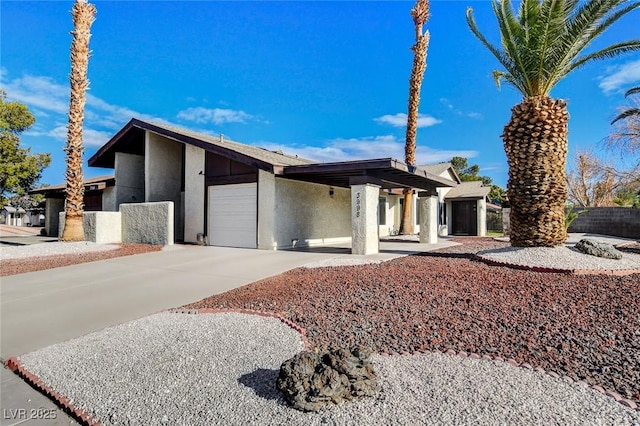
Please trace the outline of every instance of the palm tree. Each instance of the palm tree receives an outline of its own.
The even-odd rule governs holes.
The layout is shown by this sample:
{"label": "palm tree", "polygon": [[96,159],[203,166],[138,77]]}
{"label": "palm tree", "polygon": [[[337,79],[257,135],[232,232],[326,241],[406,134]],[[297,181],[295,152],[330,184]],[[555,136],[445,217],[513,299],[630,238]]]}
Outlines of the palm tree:
{"label": "palm tree", "polygon": [[467,9],[466,17],[470,30],[498,60],[504,69],[492,72],[498,88],[502,78],[525,96],[520,103],[512,108],[512,114],[502,136],[509,167],[508,195],[511,205],[511,245],[516,246],[560,246],[567,239],[564,224],[564,208],[567,197],[566,170],[568,109],[564,100],[550,98],[550,92],[555,85],[573,71],[593,61],[617,56],[640,48],[640,40],[624,41],[590,52],[584,50],[619,19],[640,6],[640,2],[621,0],[522,0],[516,16],[511,0],[491,0],[501,36],[501,48],[491,44],[479,30],[475,22],[472,8]]}
{"label": "palm tree", "polygon": [[[412,71],[410,79],[407,124],[405,143],[405,163],[410,166],[415,166],[416,160],[415,156],[418,115],[421,87],[426,67],[427,50],[430,36],[428,30],[423,34],[422,28],[430,16],[429,11],[429,4],[428,0],[418,0],[411,11],[411,15],[415,26],[415,32],[416,44],[411,48],[414,53]],[[404,191],[403,215],[401,222],[401,234],[413,234],[413,222],[411,219],[413,192],[410,188]]]}
{"label": "palm tree", "polygon": [[85,0],[76,0],[71,13],[74,24],[74,31],[72,32],[70,85],[71,87],[67,142],[65,149],[67,155],[65,219],[65,224],[61,239],[65,241],[84,241],[83,216],[83,201],[84,191],[82,166],[83,156],[83,137],[82,132],[84,117],[84,110],[86,99],[86,91],[89,83],[87,77],[89,53],[90,28],[95,18],[96,8]]}

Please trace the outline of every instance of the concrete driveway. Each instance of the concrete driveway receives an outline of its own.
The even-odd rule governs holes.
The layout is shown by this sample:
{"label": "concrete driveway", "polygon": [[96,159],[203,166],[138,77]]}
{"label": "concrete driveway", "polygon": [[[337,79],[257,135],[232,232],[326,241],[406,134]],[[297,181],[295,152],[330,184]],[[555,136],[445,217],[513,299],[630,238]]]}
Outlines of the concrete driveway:
{"label": "concrete driveway", "polygon": [[[167,309],[176,307],[308,264],[336,258],[370,258],[374,260],[385,260],[413,253],[431,250],[451,244],[426,245],[409,242],[405,243],[381,243],[381,253],[369,256],[350,256],[344,249],[308,251],[271,251],[215,247],[187,246],[173,246],[163,251],[111,259],[1,278],[0,295],[1,342],[0,351],[3,362],[9,358]],[[6,369],[2,369],[2,407],[10,417],[2,416],[0,426],[13,425],[45,424],[40,420],[24,420],[18,410],[45,408],[56,412],[56,419],[48,424],[74,424],[75,422],[60,411],[48,400]]]}

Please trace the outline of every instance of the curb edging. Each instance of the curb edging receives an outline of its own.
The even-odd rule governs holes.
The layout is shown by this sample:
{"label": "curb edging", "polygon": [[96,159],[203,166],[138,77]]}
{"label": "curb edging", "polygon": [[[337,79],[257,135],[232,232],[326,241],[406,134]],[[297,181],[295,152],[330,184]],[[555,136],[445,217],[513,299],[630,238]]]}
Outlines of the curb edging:
{"label": "curb edging", "polygon": [[17,357],[12,357],[5,361],[5,366],[22,378],[30,385],[42,393],[51,400],[64,412],[83,424],[90,426],[98,426],[101,424],[93,419],[88,413],[81,409],[76,407],[65,397],[61,395],[43,382],[34,374],[28,371],[22,364]]}
{"label": "curb edging", "polygon": [[499,261],[487,258],[477,254],[473,254],[473,259],[492,266],[498,266],[507,267],[513,269],[545,273],[559,273],[581,275],[596,275],[619,276],[625,276],[640,273],[640,269],[568,269],[545,267],[531,266]]}

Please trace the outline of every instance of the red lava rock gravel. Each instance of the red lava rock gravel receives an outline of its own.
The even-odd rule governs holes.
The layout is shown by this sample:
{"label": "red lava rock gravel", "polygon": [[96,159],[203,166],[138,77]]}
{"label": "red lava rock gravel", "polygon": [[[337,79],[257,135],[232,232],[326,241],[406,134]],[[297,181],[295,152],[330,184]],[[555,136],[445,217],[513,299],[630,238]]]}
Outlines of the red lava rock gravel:
{"label": "red lava rock gravel", "polygon": [[625,398],[640,402],[640,273],[622,277],[533,272],[489,265],[473,260],[471,254],[479,250],[503,247],[507,244],[487,239],[460,239],[463,245],[421,255],[401,258],[379,264],[308,269],[299,268],[184,307],[188,309],[207,308],[242,308],[276,312],[306,328],[311,345],[323,348],[363,345],[379,352],[446,351],[450,349],[514,360],[618,392]]}
{"label": "red lava rock gravel", "polygon": [[163,246],[157,246],[145,244],[122,244],[119,248],[112,250],[89,252],[84,253],[68,254],[45,256],[35,259],[29,258],[2,260],[0,263],[0,276],[6,276],[49,269],[100,260],[131,255],[157,251],[161,250]]}

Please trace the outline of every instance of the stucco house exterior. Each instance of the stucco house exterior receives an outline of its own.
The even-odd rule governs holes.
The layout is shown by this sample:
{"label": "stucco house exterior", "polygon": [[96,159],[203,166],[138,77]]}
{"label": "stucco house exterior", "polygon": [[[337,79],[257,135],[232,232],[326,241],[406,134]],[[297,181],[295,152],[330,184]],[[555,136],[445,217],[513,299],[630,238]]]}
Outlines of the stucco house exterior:
{"label": "stucco house exterior", "polygon": [[7,205],[3,207],[0,213],[2,215],[3,223],[8,225],[15,226],[27,226],[30,222],[29,217],[26,211],[21,207],[16,207]]}
{"label": "stucco house exterior", "polygon": [[[377,253],[380,237],[397,233],[400,223],[404,188],[412,188],[415,199],[413,217],[422,242],[436,243],[438,236],[451,234],[456,199],[446,196],[461,183],[450,164],[412,167],[389,158],[328,163],[321,163],[228,140],[220,136],[213,136],[161,123],[133,119],[89,159],[89,166],[114,169],[114,175],[84,182],[85,188],[99,197],[102,211],[118,211],[122,204],[170,201],[174,204],[174,238],[179,241],[220,246],[266,249],[281,249],[351,242],[353,254]],[[61,204],[56,212],[46,213],[52,224]],[[483,199],[478,201],[477,212],[482,210]],[[45,194],[53,188],[42,188]],[[479,222],[478,233],[483,231]]]}

